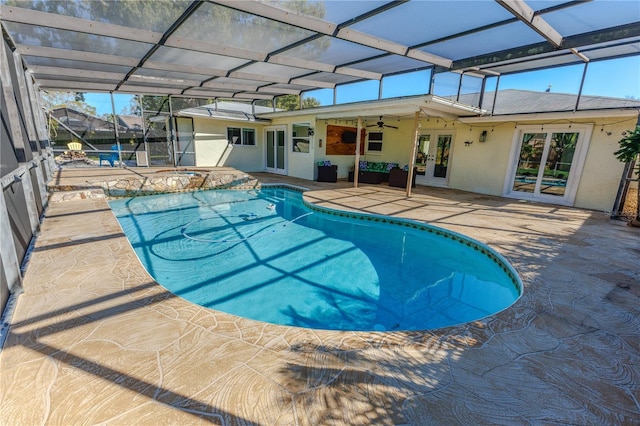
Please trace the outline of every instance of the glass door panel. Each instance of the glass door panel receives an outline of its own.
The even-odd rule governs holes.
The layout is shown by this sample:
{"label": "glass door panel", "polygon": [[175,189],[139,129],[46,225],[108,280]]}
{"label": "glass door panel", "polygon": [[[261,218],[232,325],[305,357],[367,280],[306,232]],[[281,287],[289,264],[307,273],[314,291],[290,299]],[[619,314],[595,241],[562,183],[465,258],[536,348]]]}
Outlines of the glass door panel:
{"label": "glass door panel", "polygon": [[284,127],[273,127],[265,129],[266,151],[266,171],[281,174],[286,174],[286,132]]}
{"label": "glass door panel", "polygon": [[541,182],[540,193],[556,196],[564,196],[572,165],[579,133],[553,133],[552,135]]}
{"label": "glass door panel", "polygon": [[425,176],[426,174],[427,156],[429,151],[430,139],[430,135],[420,135],[416,152],[416,161],[415,159],[416,174],[420,176]]}
{"label": "glass door panel", "polygon": [[516,174],[512,187],[513,191],[528,192],[533,193],[537,183],[540,165],[547,135],[546,133],[524,133],[521,146]]}
{"label": "glass door panel", "polygon": [[453,138],[453,134],[449,133],[439,133],[435,132],[432,134],[421,135],[418,140],[416,159],[416,182],[420,184],[439,186],[448,186],[448,180],[449,166],[451,159],[451,149]]}
{"label": "glass door panel", "polygon": [[284,170],[285,158],[285,132],[280,129],[277,133],[277,156],[276,154],[277,162],[277,169]]}
{"label": "glass door panel", "polygon": [[438,138],[437,149],[435,157],[435,163],[434,168],[433,177],[440,178],[447,178],[447,173],[452,135],[440,135]]}
{"label": "glass door panel", "polygon": [[275,135],[273,131],[266,131],[266,141],[267,141],[266,145],[267,153],[266,151],[267,165],[266,163],[267,168],[275,168]]}

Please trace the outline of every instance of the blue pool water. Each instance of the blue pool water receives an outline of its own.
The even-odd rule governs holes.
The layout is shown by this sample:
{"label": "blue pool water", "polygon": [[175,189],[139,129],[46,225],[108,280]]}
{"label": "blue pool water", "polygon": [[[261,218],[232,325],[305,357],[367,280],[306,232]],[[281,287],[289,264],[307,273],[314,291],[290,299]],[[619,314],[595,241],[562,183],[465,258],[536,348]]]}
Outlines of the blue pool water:
{"label": "blue pool water", "polygon": [[463,236],[415,222],[368,215],[313,209],[305,205],[300,192],[281,188],[263,189],[259,191],[220,190],[150,196],[113,200],[110,205],[142,263],[155,280],[174,294],[200,305],[244,317],[277,324],[321,329],[378,331],[387,330],[423,330],[458,324],[482,318],[509,307],[519,296],[521,284],[512,268],[492,250]]}

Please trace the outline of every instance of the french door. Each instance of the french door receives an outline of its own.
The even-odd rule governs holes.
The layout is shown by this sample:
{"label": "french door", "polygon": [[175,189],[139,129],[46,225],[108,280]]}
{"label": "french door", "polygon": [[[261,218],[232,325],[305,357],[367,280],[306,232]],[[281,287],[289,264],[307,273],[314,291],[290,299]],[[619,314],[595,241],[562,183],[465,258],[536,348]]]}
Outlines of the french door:
{"label": "french door", "polygon": [[280,174],[286,174],[286,126],[279,126],[277,127],[268,127],[265,129],[266,163],[265,171]]}
{"label": "french door", "polygon": [[592,126],[553,127],[535,126],[520,127],[514,146],[510,170],[505,183],[505,195],[514,198],[528,199],[565,205],[573,205],[591,134]]}
{"label": "french door", "polygon": [[453,133],[443,133],[434,132],[430,134],[424,134],[419,137],[416,158],[416,166],[417,170],[416,183],[434,186],[447,186],[450,172],[450,166],[452,155],[452,149]]}

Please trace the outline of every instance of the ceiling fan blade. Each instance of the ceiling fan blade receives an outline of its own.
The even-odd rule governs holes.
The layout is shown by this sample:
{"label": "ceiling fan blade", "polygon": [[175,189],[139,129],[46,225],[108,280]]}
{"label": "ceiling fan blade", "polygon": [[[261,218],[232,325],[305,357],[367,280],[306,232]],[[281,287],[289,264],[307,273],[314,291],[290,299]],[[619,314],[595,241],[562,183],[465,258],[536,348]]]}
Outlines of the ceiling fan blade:
{"label": "ceiling fan blade", "polygon": [[398,127],[391,125],[386,125],[386,124],[383,126],[395,129],[398,129]]}

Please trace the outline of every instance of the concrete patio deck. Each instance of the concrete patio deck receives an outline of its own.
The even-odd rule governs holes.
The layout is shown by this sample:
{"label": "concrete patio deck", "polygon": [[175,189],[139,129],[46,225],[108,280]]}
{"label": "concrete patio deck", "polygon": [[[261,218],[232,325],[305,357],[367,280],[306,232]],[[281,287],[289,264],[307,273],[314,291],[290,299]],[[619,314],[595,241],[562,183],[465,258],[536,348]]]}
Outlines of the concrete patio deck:
{"label": "concrete patio deck", "polygon": [[[300,425],[557,424],[602,425],[640,425],[640,230],[608,219],[603,213],[421,186],[407,199],[402,189],[366,184],[354,190],[349,182],[321,183],[260,173],[252,175],[262,182],[284,182],[309,188],[305,199],[324,206],[410,218],[465,234],[493,247],[511,262],[524,282],[524,295],[510,308],[482,321],[432,331],[383,333],[322,331],[265,324],[194,305],[162,289],[143,269],[106,202],[95,189],[52,197],[33,251],[0,358],[0,421],[3,425],[144,424]],[[107,171],[125,175],[153,173],[153,169],[61,169],[51,182],[61,189],[81,190]]]}

